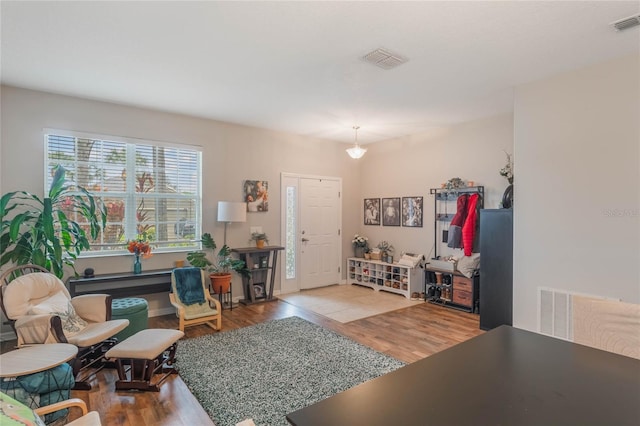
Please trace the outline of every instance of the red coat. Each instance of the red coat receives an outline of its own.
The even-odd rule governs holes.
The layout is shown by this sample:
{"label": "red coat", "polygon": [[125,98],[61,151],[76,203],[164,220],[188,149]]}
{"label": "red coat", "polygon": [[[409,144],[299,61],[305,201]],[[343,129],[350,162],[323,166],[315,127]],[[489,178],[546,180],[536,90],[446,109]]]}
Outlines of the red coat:
{"label": "red coat", "polygon": [[479,198],[479,194],[471,194],[467,203],[467,216],[462,229],[462,240],[465,256],[471,256],[473,249],[473,243],[475,235],[477,218],[477,203]]}

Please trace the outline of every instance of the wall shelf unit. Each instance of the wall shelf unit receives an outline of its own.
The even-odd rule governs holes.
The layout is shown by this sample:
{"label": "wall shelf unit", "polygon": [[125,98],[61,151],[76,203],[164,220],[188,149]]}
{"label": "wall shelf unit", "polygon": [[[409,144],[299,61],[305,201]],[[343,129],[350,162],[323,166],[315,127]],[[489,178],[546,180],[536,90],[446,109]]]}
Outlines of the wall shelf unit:
{"label": "wall shelf unit", "polygon": [[378,291],[384,291],[402,295],[411,300],[412,293],[418,294],[422,291],[421,281],[422,269],[418,267],[414,268],[395,263],[391,263],[375,260],[367,260],[363,258],[347,258],[347,273],[348,283],[368,287]]}

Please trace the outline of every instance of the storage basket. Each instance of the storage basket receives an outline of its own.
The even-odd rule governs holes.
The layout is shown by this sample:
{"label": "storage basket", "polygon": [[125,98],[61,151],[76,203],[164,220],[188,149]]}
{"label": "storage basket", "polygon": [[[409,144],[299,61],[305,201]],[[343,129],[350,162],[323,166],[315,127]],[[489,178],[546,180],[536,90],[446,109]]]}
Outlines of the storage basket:
{"label": "storage basket", "polygon": [[381,260],[381,253],[379,252],[371,252],[370,255],[371,259],[374,260]]}

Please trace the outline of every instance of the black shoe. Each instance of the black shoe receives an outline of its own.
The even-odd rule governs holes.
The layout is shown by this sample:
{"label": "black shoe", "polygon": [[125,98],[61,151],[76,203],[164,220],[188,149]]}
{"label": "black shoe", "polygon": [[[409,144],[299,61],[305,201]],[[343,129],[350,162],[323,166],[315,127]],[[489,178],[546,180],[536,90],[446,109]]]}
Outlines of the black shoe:
{"label": "black shoe", "polygon": [[435,295],[435,287],[433,286],[429,286],[427,290],[427,294],[426,295],[427,299],[433,299]]}

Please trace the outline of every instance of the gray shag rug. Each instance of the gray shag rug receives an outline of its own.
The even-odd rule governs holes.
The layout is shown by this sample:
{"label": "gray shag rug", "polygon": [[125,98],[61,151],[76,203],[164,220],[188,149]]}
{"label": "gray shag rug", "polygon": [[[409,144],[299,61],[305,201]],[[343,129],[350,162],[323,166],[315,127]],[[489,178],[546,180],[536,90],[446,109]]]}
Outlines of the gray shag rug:
{"label": "gray shag rug", "polygon": [[286,414],[302,408],[369,380],[402,367],[404,363],[298,317],[289,317],[235,330],[179,341],[176,363],[180,376],[217,426],[232,425],[251,417],[257,425],[287,425]]}

